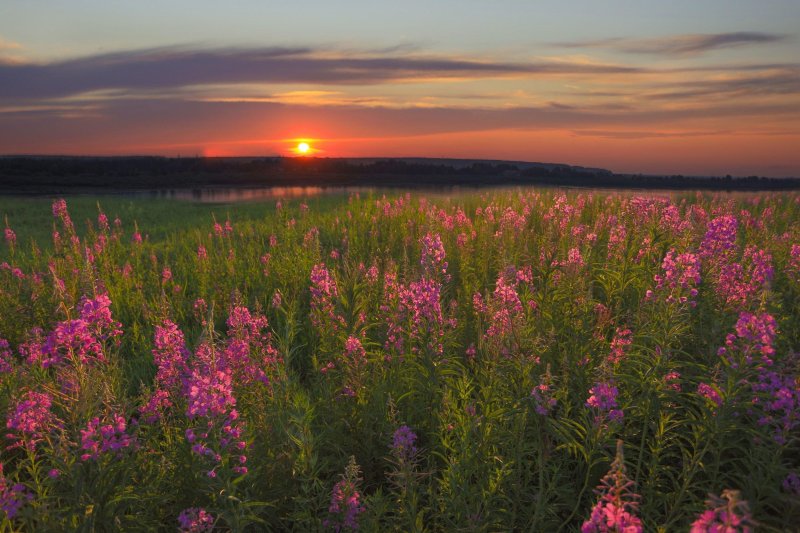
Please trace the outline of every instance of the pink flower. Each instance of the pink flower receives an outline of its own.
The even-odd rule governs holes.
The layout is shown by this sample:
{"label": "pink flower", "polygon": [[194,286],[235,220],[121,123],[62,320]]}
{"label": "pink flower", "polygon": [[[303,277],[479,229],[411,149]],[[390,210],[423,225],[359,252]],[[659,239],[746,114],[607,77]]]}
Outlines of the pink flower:
{"label": "pink flower", "polygon": [[616,328],[614,337],[611,342],[611,351],[608,357],[609,362],[616,364],[620,362],[624,357],[628,347],[632,344],[632,333],[630,329]]}
{"label": "pink flower", "polygon": [[0,338],[0,374],[4,374],[9,373],[13,370],[13,354],[10,348],[10,346],[7,340]]}
{"label": "pink flower", "polygon": [[777,333],[777,324],[775,319],[772,315],[765,313],[757,315],[747,312],[741,312],[735,327],[735,332],[726,336],[725,345],[718,350],[718,355],[727,357],[737,368],[740,364],[751,365],[756,357],[766,366],[771,366],[773,362],[772,357],[775,353],[774,343]]}
{"label": "pink flower", "polygon": [[535,402],[535,411],[542,416],[548,416],[557,405],[557,401],[554,395],[552,380],[549,364],[546,371],[541,378],[539,384],[532,389],[531,394]]}
{"label": "pink flower", "polygon": [[475,357],[477,353],[476,347],[475,347],[474,343],[469,346],[468,346],[465,352],[465,354],[468,360],[473,360]]}
{"label": "pink flower", "polygon": [[8,244],[13,247],[16,243],[17,239],[16,234],[10,227],[6,227],[5,230],[5,238]]}
{"label": "pink flower", "polygon": [[79,305],[79,318],[58,323],[47,337],[36,358],[44,368],[62,363],[65,358],[82,364],[106,361],[105,344],[109,341],[119,342],[119,338],[122,334],[121,324],[113,319],[110,308],[111,302],[107,295],[101,294],[93,299],[84,297]]}
{"label": "pink flower", "polygon": [[445,250],[440,235],[428,233],[421,240],[422,249],[420,261],[424,275],[433,276],[441,273],[446,275],[448,264],[445,260],[446,256]]}
{"label": "pink flower", "polygon": [[790,251],[786,270],[790,278],[796,281],[800,281],[800,244],[792,244]]}
{"label": "pink flower", "polygon": [[127,426],[125,418],[118,414],[113,414],[102,422],[99,417],[95,417],[89,421],[85,430],[81,430],[81,449],[85,452],[81,456],[81,460],[97,459],[103,454],[110,451],[119,454],[122,450],[134,446],[136,440],[126,432]]}
{"label": "pink flower", "polygon": [[6,436],[13,441],[12,447],[25,447],[30,450],[34,450],[37,444],[46,438],[53,429],[61,426],[61,421],[51,412],[52,400],[50,394],[31,391],[27,391],[22,397],[12,408],[8,415],[6,426],[10,433]]}
{"label": "pink flower", "polygon": [[635,514],[638,509],[640,497],[633,489],[635,483],[627,477],[625,468],[622,442],[620,439],[617,443],[617,453],[609,471],[603,478],[600,485],[596,491],[600,497],[597,503],[593,508],[589,519],[582,523],[581,533],[604,533],[608,532],[641,533],[643,529],[641,521]]}
{"label": "pink flower", "polygon": [[674,391],[679,392],[681,391],[681,385],[680,380],[681,374],[676,371],[671,371],[664,376],[664,381],[667,388]]}
{"label": "pink flower", "polygon": [[723,401],[718,391],[714,388],[708,384],[704,383],[700,383],[697,389],[697,393],[709,400],[713,403],[718,407],[722,405]]}
{"label": "pink flower", "polygon": [[60,220],[65,228],[70,232],[74,231],[72,222],[68,213],[66,201],[63,199],[56,199],[52,205],[52,209],[54,217]]}
{"label": "pink flower", "polygon": [[518,327],[524,316],[523,306],[516,288],[516,278],[513,283],[506,282],[506,276],[501,273],[496,283],[496,287],[491,299],[488,304],[489,321],[490,325],[485,334],[486,339],[500,345]]}
{"label": "pink flower", "polygon": [[656,291],[650,291],[646,299],[652,299],[655,294],[665,294],[667,302],[688,303],[695,306],[694,298],[698,295],[697,287],[701,281],[701,264],[699,256],[691,253],[677,254],[671,249],[665,256],[661,266],[663,273],[653,276],[656,283]]}
{"label": "pink flower", "polygon": [[310,293],[311,291],[312,323],[319,328],[326,324],[335,330],[344,325],[344,318],[338,315],[335,308],[334,298],[338,297],[338,288],[334,279],[324,264],[321,263],[313,266],[310,277],[311,281]]}
{"label": "pink flower", "polygon": [[595,419],[597,423],[602,422],[603,417],[606,416],[613,422],[617,422],[622,420],[624,415],[623,411],[618,408],[617,400],[618,390],[612,383],[598,382],[589,390],[590,396],[585,404],[599,412]]}
{"label": "pink flower", "polygon": [[324,521],[323,525],[332,529],[337,533],[348,530],[353,531],[359,529],[358,516],[365,511],[365,507],[361,504],[361,496],[357,488],[358,480],[358,467],[352,457],[343,477],[334,487],[328,511],[330,517]]}
{"label": "pink flower", "polygon": [[271,306],[276,309],[281,307],[282,301],[282,296],[280,291],[276,290],[273,294],[273,296],[271,302]]}
{"label": "pink flower", "polygon": [[189,508],[182,511],[178,516],[179,528],[182,533],[209,533],[213,531],[214,521],[214,517],[203,508]]}
{"label": "pink flower", "polygon": [[700,247],[700,254],[703,259],[708,260],[714,263],[718,263],[728,259],[735,249],[736,245],[738,225],[738,220],[733,216],[727,215],[715,218],[708,223],[708,228]]}
{"label": "pink flower", "polygon": [[690,533],[753,533],[754,524],[752,520],[747,502],[741,499],[739,491],[731,490],[724,490],[721,498],[711,494],[707,503],[708,509],[702,512],[700,516],[692,523]]}
{"label": "pink flower", "polygon": [[186,349],[184,337],[178,326],[169,320],[165,320],[162,325],[156,326],[154,343],[155,347],[152,351],[157,370],[156,377],[156,383],[159,388],[174,394],[180,387],[187,370],[188,350]]}
{"label": "pink flower", "polygon": [[98,215],[98,226],[101,231],[106,232],[110,230],[110,227],[107,215],[101,211]]}

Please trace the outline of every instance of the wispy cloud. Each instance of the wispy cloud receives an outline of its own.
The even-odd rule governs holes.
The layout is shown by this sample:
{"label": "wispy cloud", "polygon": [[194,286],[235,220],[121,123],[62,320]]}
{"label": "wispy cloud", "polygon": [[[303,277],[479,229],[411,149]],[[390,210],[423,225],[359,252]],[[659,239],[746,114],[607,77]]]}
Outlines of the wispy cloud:
{"label": "wispy cloud", "polygon": [[504,129],[535,130],[556,129],[610,131],[621,129],[633,131],[676,131],[692,129],[692,124],[724,123],[720,130],[742,129],[752,117],[760,117],[760,123],[767,124],[769,118],[791,121],[800,120],[800,109],[795,105],[778,103],[743,106],[725,104],[698,109],[639,109],[611,110],[604,107],[577,108],[548,105],[537,107],[514,107],[506,109],[486,109],[439,107],[434,106],[402,108],[351,106],[319,106],[256,102],[209,102],[174,100],[130,100],[107,101],[100,110],[104,120],[97,120],[97,108],[86,110],[89,114],[83,118],[70,117],[69,124],[57,117],[43,115],[34,110],[12,113],[0,122],[0,147],[43,144],[64,140],[66,131],[70,132],[69,139],[77,143],[89,140],[121,146],[150,139],[181,139],[187,142],[204,142],[212,138],[256,138],[268,132],[274,139],[296,134],[298,125],[306,125],[313,135],[357,138],[425,135],[456,132],[474,132]]}
{"label": "wispy cloud", "polygon": [[[126,51],[44,63],[16,60],[0,64],[0,104],[20,105],[38,101],[45,105],[79,96],[87,100],[134,97],[169,98],[179,97],[218,100],[256,100],[304,103],[362,103],[366,105],[398,105],[378,94],[334,95],[330,87],[406,86],[411,83],[431,83],[519,81],[574,79],[590,85],[596,95],[636,91],[655,99],[670,92],[650,90],[644,85],[646,78],[667,88],[677,74],[683,74],[684,88],[708,75],[754,72],[751,91],[760,85],[766,89],[771,82],[761,76],[761,72],[791,74],[787,80],[774,79],[773,91],[793,92],[799,67],[795,64],[748,64],[685,66],[658,69],[634,65],[604,63],[583,55],[546,57],[526,62],[513,62],[461,56],[424,54],[409,46],[388,49],[355,51],[306,47],[228,48],[194,48],[185,46]],[[553,99],[551,95],[537,98],[540,103]],[[695,90],[714,90],[713,84]],[[274,86],[288,86],[286,91],[276,90]],[[531,90],[520,85],[516,92]],[[612,89],[611,82],[619,82],[619,86]],[[510,104],[522,101],[515,97]],[[451,87],[446,94],[454,94]]]}
{"label": "wispy cloud", "polygon": [[800,95],[800,67],[794,67],[753,75],[741,75],[727,76],[715,79],[697,80],[688,80],[678,83],[664,83],[657,90],[643,92],[642,97],[653,100],[678,100],[714,98],[750,97],[776,95]]}
{"label": "wispy cloud", "polygon": [[[7,65],[15,65],[20,63],[23,61],[19,54],[19,52],[23,50],[22,44],[5,39],[0,35],[0,67]],[[2,80],[1,76],[0,80]]]}
{"label": "wispy cloud", "polygon": [[16,50],[22,48],[21,44],[11,41],[7,40],[0,36],[0,51],[7,50]]}
{"label": "wispy cloud", "polygon": [[681,138],[690,137],[709,136],[728,135],[733,133],[729,130],[708,130],[686,131],[667,131],[615,130],[573,130],[572,134],[583,137],[597,137],[613,139],[634,139],[657,138]]}
{"label": "wispy cloud", "polygon": [[675,56],[695,55],[719,49],[750,45],[760,45],[780,42],[786,40],[788,36],[780,34],[746,31],[709,34],[686,34],[644,39],[612,38],[597,40],[554,43],[558,46],[568,48],[596,48],[609,49],[626,53]]}
{"label": "wispy cloud", "polygon": [[589,74],[629,74],[643,71],[636,67],[609,64],[556,62],[518,63],[415,54],[380,53],[340,54],[309,48],[261,48],[189,49],[182,46],[105,54],[49,63],[0,65],[0,98],[14,99],[54,98],[107,89],[151,90],[211,84],[262,83],[294,83],[340,85],[364,85],[414,81],[502,78],[538,75]]}

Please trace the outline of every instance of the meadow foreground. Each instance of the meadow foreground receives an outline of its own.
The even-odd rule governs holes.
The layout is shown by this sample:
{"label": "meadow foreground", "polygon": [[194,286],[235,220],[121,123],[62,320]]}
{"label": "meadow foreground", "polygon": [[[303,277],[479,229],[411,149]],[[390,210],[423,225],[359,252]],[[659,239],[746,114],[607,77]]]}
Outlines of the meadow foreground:
{"label": "meadow foreground", "polygon": [[800,194],[638,196],[633,194],[522,189],[451,195],[354,195],[307,204],[298,201],[238,208],[227,206],[160,226],[118,218],[120,202],[75,209],[55,199],[48,225],[20,227],[8,216],[0,272],[0,413],[5,419],[0,448],[0,531],[286,531],[792,531],[800,518]]}

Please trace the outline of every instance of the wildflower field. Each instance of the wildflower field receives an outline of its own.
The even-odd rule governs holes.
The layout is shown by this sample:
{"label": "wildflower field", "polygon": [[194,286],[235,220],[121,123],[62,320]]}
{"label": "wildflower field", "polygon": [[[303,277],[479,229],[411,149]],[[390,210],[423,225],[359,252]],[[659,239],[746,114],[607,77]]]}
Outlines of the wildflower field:
{"label": "wildflower field", "polygon": [[0,285],[0,531],[650,531],[798,531],[800,509],[800,194],[708,195],[509,189],[443,194],[394,192],[227,206],[121,199],[0,200],[0,212],[6,215]]}

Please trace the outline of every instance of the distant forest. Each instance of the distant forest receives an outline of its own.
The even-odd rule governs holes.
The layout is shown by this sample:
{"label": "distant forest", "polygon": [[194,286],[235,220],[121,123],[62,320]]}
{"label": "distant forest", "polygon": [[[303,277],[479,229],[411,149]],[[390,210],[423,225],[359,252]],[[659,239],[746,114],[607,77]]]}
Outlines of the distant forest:
{"label": "distant forest", "polygon": [[423,187],[525,185],[660,189],[758,190],[781,190],[800,189],[800,178],[732,177],[697,177],[677,175],[667,176],[617,174],[604,170],[557,164],[431,159],[364,159],[263,157],[257,158],[83,157],[14,157],[0,157],[0,192],[54,194],[78,190],[115,189],[157,189],[237,186],[248,187],[273,186],[329,186]]}

